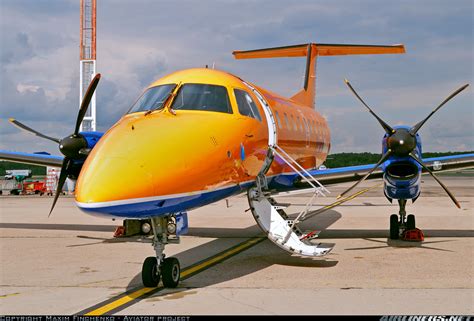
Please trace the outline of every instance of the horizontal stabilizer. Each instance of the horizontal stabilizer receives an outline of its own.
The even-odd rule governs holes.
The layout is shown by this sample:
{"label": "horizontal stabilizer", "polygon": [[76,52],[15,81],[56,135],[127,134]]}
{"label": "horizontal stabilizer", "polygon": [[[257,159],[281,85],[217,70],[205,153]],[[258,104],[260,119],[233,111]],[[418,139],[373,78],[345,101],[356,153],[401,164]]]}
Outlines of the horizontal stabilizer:
{"label": "horizontal stabilizer", "polygon": [[400,54],[405,53],[404,45],[400,44],[392,45],[369,45],[347,44],[332,44],[309,43],[298,45],[279,47],[268,48],[244,51],[234,51],[233,54],[236,59],[276,58],[291,57],[306,57],[306,67],[304,84],[304,88],[290,98],[308,107],[314,108],[315,102],[315,85],[316,77],[315,72],[316,60],[318,56],[352,55],[373,54]]}
{"label": "horizontal stabilizer", "polygon": [[272,58],[289,57],[306,57],[310,46],[315,54],[321,56],[346,55],[369,54],[398,54],[405,53],[404,45],[400,44],[392,45],[366,45],[344,44],[326,44],[311,43],[307,44],[304,44],[289,46],[268,48],[244,51],[234,51],[233,54],[236,59]]}

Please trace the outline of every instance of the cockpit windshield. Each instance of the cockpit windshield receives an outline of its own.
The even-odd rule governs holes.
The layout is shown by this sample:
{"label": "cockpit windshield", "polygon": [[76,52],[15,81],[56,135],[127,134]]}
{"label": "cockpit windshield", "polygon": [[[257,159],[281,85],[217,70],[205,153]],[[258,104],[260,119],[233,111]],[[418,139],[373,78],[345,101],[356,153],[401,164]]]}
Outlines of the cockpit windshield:
{"label": "cockpit windshield", "polygon": [[165,102],[175,87],[175,84],[168,84],[152,87],[145,91],[142,95],[135,103],[127,113],[132,113],[151,110],[155,110],[162,109]]}
{"label": "cockpit windshield", "polygon": [[180,89],[171,107],[173,110],[194,110],[219,112],[232,114],[232,110],[226,87],[216,85],[202,84],[184,84]]}

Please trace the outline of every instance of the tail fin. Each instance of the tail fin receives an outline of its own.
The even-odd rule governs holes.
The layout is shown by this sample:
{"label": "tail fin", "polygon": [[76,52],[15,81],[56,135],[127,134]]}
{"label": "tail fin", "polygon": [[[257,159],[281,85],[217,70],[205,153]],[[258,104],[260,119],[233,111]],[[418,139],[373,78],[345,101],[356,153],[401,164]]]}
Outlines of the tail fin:
{"label": "tail fin", "polygon": [[305,77],[304,88],[293,96],[291,98],[303,104],[314,108],[315,98],[315,72],[316,62],[317,56],[349,55],[368,54],[398,54],[405,53],[405,49],[403,45],[364,45],[342,44],[323,44],[310,43],[298,45],[260,49],[245,51],[234,51],[233,54],[236,59],[274,58],[285,57],[307,57]]}

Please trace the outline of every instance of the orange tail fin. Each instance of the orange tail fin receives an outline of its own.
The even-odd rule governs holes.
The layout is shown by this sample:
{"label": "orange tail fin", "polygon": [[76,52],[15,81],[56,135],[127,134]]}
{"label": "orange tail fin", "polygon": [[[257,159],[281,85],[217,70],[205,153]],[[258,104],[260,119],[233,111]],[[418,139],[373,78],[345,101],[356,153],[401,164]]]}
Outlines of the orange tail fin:
{"label": "orange tail fin", "polygon": [[370,54],[398,54],[405,53],[405,49],[403,45],[364,45],[342,44],[325,44],[310,43],[298,45],[260,49],[245,51],[234,51],[233,54],[236,59],[272,58],[287,57],[307,57],[305,77],[304,88],[293,96],[292,99],[310,107],[314,108],[315,98],[315,82],[316,64],[317,56],[347,55]]}

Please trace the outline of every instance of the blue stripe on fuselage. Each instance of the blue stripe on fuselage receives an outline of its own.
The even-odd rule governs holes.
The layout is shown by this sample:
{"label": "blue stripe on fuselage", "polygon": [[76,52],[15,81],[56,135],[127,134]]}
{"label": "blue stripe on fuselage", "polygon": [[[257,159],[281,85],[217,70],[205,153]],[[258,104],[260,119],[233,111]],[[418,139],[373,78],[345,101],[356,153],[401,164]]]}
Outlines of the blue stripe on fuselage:
{"label": "blue stripe on fuselage", "polygon": [[109,206],[93,207],[85,207],[78,203],[76,203],[81,210],[91,215],[112,217],[125,218],[135,218],[142,219],[154,216],[160,216],[200,207],[239,193],[247,189],[254,182],[251,182],[240,185],[236,185],[222,189],[210,191],[204,191],[200,194],[150,201],[146,201],[127,204]]}

